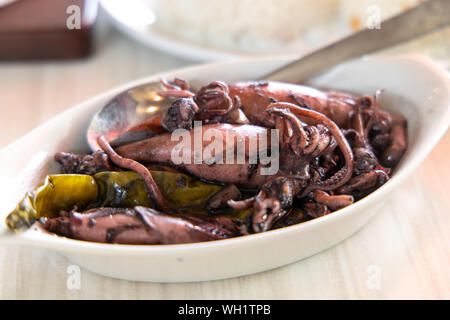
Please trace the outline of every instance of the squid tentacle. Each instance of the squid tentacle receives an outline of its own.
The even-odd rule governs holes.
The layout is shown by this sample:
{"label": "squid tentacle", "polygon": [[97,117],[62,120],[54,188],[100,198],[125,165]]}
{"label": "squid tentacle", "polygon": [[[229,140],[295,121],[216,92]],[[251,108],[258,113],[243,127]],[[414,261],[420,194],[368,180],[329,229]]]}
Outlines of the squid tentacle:
{"label": "squid tentacle", "polygon": [[277,102],[269,105],[266,110],[269,114],[278,108],[290,110],[294,115],[312,120],[321,124],[325,125],[333,136],[341,150],[346,164],[332,176],[326,180],[314,182],[308,185],[304,193],[304,194],[317,189],[328,191],[344,185],[349,180],[350,180],[353,174],[354,163],[354,159],[352,151],[346,139],[338,126],[334,122],[324,115],[318,112],[300,107],[290,103]]}
{"label": "squid tentacle", "polygon": [[331,195],[321,190],[315,190],[313,194],[313,197],[315,201],[324,205],[325,205],[332,210],[337,210],[347,206],[353,203],[355,201],[354,200],[353,196],[349,195]]}
{"label": "squid tentacle", "polygon": [[154,180],[149,170],[143,165],[138,162],[131,159],[124,158],[116,153],[110,145],[102,135],[98,139],[98,144],[102,149],[109,157],[113,163],[120,167],[132,170],[140,174],[144,181],[145,186],[150,198],[155,202],[158,208],[166,212],[170,211],[169,207],[164,198],[158,186]]}

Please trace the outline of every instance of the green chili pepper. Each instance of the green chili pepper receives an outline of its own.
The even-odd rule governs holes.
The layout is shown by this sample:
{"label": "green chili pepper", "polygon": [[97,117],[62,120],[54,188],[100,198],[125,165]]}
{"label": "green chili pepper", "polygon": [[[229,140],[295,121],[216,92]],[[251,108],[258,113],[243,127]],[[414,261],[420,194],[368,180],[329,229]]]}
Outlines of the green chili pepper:
{"label": "green chili pepper", "polygon": [[[153,178],[160,189],[164,197],[170,206],[177,209],[184,209],[185,212],[196,213],[207,213],[205,210],[206,201],[214,194],[221,190],[222,186],[202,182],[194,179],[184,174],[161,171],[151,171]],[[99,186],[100,206],[131,208],[138,205],[152,207],[153,205],[148,197],[142,178],[136,172],[101,172],[94,176]]]}
{"label": "green chili pepper", "polygon": [[[76,206],[79,211],[89,208],[102,207],[109,207],[132,208],[136,206],[154,207],[148,196],[144,183],[140,175],[134,172],[100,172],[93,176],[65,174],[47,176],[42,186],[27,194],[24,198],[8,216],[6,222],[9,228],[16,231],[26,230],[38,219],[44,217],[50,218],[58,216],[61,210],[70,211]],[[210,198],[224,187],[203,182],[184,174],[162,171],[151,171],[153,177],[167,202],[175,211],[196,214],[210,214],[207,205]],[[235,220],[244,221],[253,210],[234,210],[228,209],[218,214],[228,216]]]}

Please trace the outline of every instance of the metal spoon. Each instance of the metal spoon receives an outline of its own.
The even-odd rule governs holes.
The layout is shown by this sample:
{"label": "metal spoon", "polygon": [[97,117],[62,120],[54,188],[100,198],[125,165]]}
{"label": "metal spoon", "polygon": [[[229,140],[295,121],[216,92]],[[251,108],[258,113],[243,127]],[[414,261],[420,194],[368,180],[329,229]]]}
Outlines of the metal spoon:
{"label": "metal spoon", "polygon": [[[366,29],[309,54],[267,75],[264,79],[269,80],[291,82],[301,82],[328,69],[341,62],[413,39],[436,30],[450,24],[450,0],[430,0],[418,6],[381,23],[380,29]],[[131,128],[153,116],[162,114],[172,103],[175,99],[158,96],[157,92],[165,88],[158,82],[138,86],[128,90],[116,97],[102,108],[93,118],[87,132],[87,141],[92,150],[98,150],[97,139],[101,134],[118,146],[121,138],[128,142],[145,138],[152,133],[147,130],[137,130],[129,132]],[[119,136],[119,140],[113,141]]]}
{"label": "metal spoon", "polygon": [[[130,129],[152,117],[159,115],[170,106],[174,99],[159,96],[157,92],[165,89],[159,81],[153,83],[149,83],[132,88],[118,95],[104,106],[92,119],[87,132],[87,141],[90,147],[93,151],[101,149],[97,143],[97,138],[102,135],[110,142],[113,147],[120,144],[117,138],[123,137],[129,142],[136,141],[146,138],[149,133],[149,130],[139,131],[129,131]],[[126,137],[123,136],[125,132],[129,132]]]}

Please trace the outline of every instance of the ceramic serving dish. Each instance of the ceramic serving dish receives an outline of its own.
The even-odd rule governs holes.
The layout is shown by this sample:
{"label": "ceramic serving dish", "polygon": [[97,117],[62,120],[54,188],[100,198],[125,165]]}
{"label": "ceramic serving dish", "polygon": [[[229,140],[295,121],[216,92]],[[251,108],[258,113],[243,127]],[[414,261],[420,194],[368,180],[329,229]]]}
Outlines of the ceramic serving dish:
{"label": "ceramic serving dish", "polygon": [[122,279],[142,281],[171,282],[198,281],[220,279],[252,274],[285,265],[317,253],[338,243],[359,229],[381,210],[387,196],[420,164],[447,129],[450,121],[450,81],[448,75],[429,60],[420,56],[403,56],[399,57],[371,58],[345,63],[312,80],[311,84],[319,87],[364,94],[373,93],[378,89],[386,89],[380,102],[383,108],[397,111],[407,117],[409,128],[409,148],[393,176],[386,184],[365,198],[350,206],[323,217],[300,224],[263,233],[230,239],[203,243],[171,245],[123,245],[92,243],[68,239],[47,233],[36,227],[19,234],[10,233],[3,222],[6,216],[27,191],[31,190],[42,181],[46,174],[57,172],[58,168],[53,161],[53,154],[58,151],[88,151],[85,133],[92,116],[114,96],[129,88],[163,77],[170,79],[175,76],[186,79],[198,85],[214,80],[228,81],[257,79],[272,70],[290,61],[292,58],[253,59],[204,65],[178,70],[139,80],[111,90],[87,101],[56,117],[6,148],[0,151],[0,193],[2,197],[0,204],[0,246],[13,244],[41,247],[56,251],[80,266],[103,275]]}

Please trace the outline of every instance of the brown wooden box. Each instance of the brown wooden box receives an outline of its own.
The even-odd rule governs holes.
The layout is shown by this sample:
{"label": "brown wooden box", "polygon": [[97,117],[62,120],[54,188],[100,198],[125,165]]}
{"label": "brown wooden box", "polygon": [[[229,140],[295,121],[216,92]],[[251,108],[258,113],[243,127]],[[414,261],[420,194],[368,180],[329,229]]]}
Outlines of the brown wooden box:
{"label": "brown wooden box", "polygon": [[[91,53],[92,49],[93,26],[97,15],[98,0],[20,0],[0,8],[0,60],[47,59],[65,59],[85,57]],[[74,11],[67,12],[67,8],[72,5],[80,7],[80,29],[69,29],[66,22],[72,15]]]}

